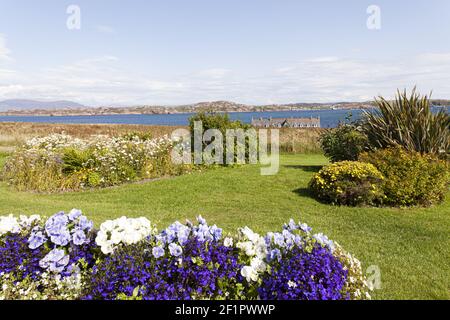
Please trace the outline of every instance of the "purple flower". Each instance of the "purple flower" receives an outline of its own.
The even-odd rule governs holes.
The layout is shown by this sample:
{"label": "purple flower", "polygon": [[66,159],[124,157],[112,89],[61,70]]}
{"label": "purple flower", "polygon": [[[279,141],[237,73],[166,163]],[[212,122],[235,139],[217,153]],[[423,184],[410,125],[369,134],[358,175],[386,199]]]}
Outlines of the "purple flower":
{"label": "purple flower", "polygon": [[93,228],[93,223],[90,219],[89,221],[86,216],[80,216],[76,225],[76,226],[82,230],[90,232]]}
{"label": "purple flower", "polygon": [[296,246],[290,250],[283,250],[283,259],[277,261],[273,260],[270,264],[271,268],[271,274],[264,274],[261,286],[257,289],[262,300],[333,300],[346,299],[347,296],[342,291],[344,285],[347,277],[347,271],[343,267],[339,260],[326,248],[316,244],[310,253]]}
{"label": "purple flower", "polygon": [[323,233],[319,233],[317,234],[316,234],[312,237],[315,239],[321,244],[327,246],[332,253],[334,250],[334,244],[332,240],[328,240],[330,239],[325,235]]}
{"label": "purple flower", "polygon": [[198,223],[201,224],[206,224],[206,221],[200,214],[197,218]]}
{"label": "purple flower", "polygon": [[169,250],[171,255],[175,257],[177,257],[181,255],[183,250],[182,249],[180,246],[175,243],[171,243],[170,245],[169,243]]}
{"label": "purple flower", "polygon": [[305,223],[299,225],[300,230],[305,231],[303,232],[308,233],[313,229],[310,227]]}
{"label": "purple flower", "polygon": [[282,260],[281,259],[281,253],[279,249],[275,248],[276,249],[271,250],[269,254],[269,259],[270,261],[276,259],[278,261]]}
{"label": "purple flower", "polygon": [[35,249],[39,247],[44,243],[48,240],[47,239],[45,235],[40,231],[32,233],[28,240],[30,249]]}
{"label": "purple flower", "polygon": [[213,225],[210,230],[210,231],[214,237],[215,240],[219,240],[222,236],[222,229],[217,227],[216,225]]}
{"label": "purple flower", "polygon": [[29,249],[28,237],[18,234],[13,234],[12,233],[2,236],[0,243],[0,273],[11,274],[18,282],[29,276],[34,280],[38,278],[38,274],[41,270],[39,263],[40,259],[45,255],[45,249],[43,245],[36,249]]}
{"label": "purple flower", "polygon": [[285,240],[282,234],[278,233],[275,233],[274,236],[274,243],[279,246],[282,247],[284,247],[285,243],[284,240]]}
{"label": "purple flower", "polygon": [[50,239],[55,245],[65,246],[70,242],[71,238],[70,232],[64,227],[64,228],[60,230],[55,230],[53,234],[52,233]]}
{"label": "purple flower", "polygon": [[183,264],[178,264],[179,259],[168,255],[162,258],[155,258],[153,252],[147,251],[148,247],[144,243],[118,249],[113,255],[108,256],[93,268],[92,277],[88,283],[85,299],[116,299],[119,293],[132,296],[136,287],[140,287],[139,296],[146,300],[172,300],[176,299],[189,300],[194,297],[198,299],[212,299],[227,297],[226,291],[234,292],[237,284],[241,285],[240,293],[245,295],[247,288],[244,280],[240,273],[242,266],[238,262],[238,252],[232,248],[226,247],[218,241],[202,242],[192,233],[183,247]]}
{"label": "purple flower", "polygon": [[83,245],[86,241],[86,235],[83,230],[79,229],[75,229],[72,236],[73,242],[76,245]]}
{"label": "purple flower", "polygon": [[164,249],[160,246],[159,246],[152,248],[152,253],[155,258],[157,259],[163,256],[165,253]]}
{"label": "purple flower", "polygon": [[73,221],[78,218],[78,217],[82,215],[82,214],[81,210],[75,209],[73,209],[69,212],[68,217],[70,221]]}
{"label": "purple flower", "polygon": [[189,234],[189,230],[183,230],[179,232],[178,231],[177,237],[180,244],[180,245],[184,245],[187,242]]}
{"label": "purple flower", "polygon": [[66,266],[68,265],[70,258],[69,256],[65,254],[64,250],[60,249],[54,249],[48,253],[40,262],[39,264],[42,268],[47,269],[50,271],[59,273],[63,271]]}
{"label": "purple flower", "polygon": [[63,228],[64,230],[65,228],[68,223],[68,217],[63,213],[65,212],[59,212],[48,219],[45,224],[45,229],[48,235],[50,236],[53,234],[59,234]]}

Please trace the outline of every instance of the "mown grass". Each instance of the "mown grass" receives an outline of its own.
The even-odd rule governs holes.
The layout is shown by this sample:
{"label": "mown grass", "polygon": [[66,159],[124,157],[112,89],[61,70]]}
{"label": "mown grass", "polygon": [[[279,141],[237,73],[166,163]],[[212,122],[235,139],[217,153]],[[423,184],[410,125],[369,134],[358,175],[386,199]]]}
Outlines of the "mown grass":
{"label": "mown grass", "polygon": [[247,225],[260,233],[278,229],[290,218],[304,221],[314,228],[314,232],[323,232],[340,243],[362,261],[365,269],[370,265],[378,265],[381,270],[382,289],[374,293],[376,299],[450,299],[450,193],[445,203],[431,208],[396,209],[392,208],[357,208],[332,206],[320,203],[309,196],[307,184],[313,173],[327,162],[322,155],[282,155],[279,175],[271,176],[260,176],[259,166],[246,166],[238,168],[220,168],[162,180],[138,184],[126,185],[109,189],[64,194],[46,195],[16,192],[0,182],[0,214],[15,213],[37,213],[49,215],[61,210],[68,210],[74,207],[80,208],[98,224],[103,220],[121,216],[146,216],[162,228],[176,220],[193,219],[201,213],[211,224],[215,223],[230,232],[241,226]]}

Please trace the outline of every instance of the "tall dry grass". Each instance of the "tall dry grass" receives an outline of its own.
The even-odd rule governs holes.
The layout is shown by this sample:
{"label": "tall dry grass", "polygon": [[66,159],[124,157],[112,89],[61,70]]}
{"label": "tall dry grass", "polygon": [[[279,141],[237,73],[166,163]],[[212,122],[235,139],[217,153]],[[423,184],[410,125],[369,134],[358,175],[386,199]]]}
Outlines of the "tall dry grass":
{"label": "tall dry grass", "polygon": [[[86,138],[93,135],[102,135],[117,136],[132,132],[149,133],[155,138],[171,134],[174,129],[181,128],[189,128],[186,126],[162,126],[140,125],[116,124],[59,124],[37,123],[18,123],[6,122],[0,124],[0,152],[11,152],[18,146],[22,145],[25,141],[33,137],[40,136],[45,136],[54,133],[65,133],[72,136],[80,138]],[[322,153],[318,140],[320,135],[325,129],[317,128],[282,128],[280,131],[280,151],[287,153]]]}
{"label": "tall dry grass", "polygon": [[322,153],[321,147],[319,142],[320,134],[324,132],[327,129],[319,128],[284,128],[280,130],[280,151],[286,153],[298,153],[307,154]]}

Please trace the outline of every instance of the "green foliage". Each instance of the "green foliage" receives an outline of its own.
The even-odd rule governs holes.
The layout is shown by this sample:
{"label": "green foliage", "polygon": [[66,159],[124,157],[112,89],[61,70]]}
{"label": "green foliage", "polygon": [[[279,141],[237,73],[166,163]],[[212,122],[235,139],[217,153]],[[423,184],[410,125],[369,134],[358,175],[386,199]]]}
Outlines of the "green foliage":
{"label": "green foliage", "polygon": [[368,205],[378,203],[382,200],[383,196],[381,189],[381,185],[383,181],[383,176],[372,164],[354,161],[344,161],[331,164],[321,169],[318,173],[314,175],[309,184],[310,189],[317,198],[325,202],[342,205],[349,205],[353,206],[360,205]]}
{"label": "green foliage", "polygon": [[333,162],[348,160],[355,161],[358,159],[358,155],[368,147],[368,139],[360,130],[360,128],[353,124],[340,123],[337,128],[331,129],[324,132],[320,137],[320,143],[325,155]]}
{"label": "green foliage", "polygon": [[194,132],[194,121],[202,121],[203,130],[205,131],[209,129],[219,129],[225,138],[226,129],[248,129],[252,126],[245,124],[238,120],[234,121],[230,120],[228,113],[204,112],[200,112],[190,117],[189,121],[189,125],[192,136]]}
{"label": "green foliage", "polygon": [[412,93],[408,96],[406,90],[402,93],[398,91],[394,101],[389,101],[380,96],[376,101],[376,105],[378,109],[371,112],[365,112],[363,123],[363,131],[367,134],[370,144],[374,148],[385,148],[395,146],[400,146],[409,151],[416,151],[422,153],[430,153],[439,155],[443,157],[450,152],[450,116],[444,109],[437,113],[432,112],[428,96],[422,96],[413,89]]}
{"label": "green foliage", "polygon": [[384,193],[386,197],[384,203],[395,206],[402,206],[421,205],[426,206],[443,201],[445,195],[448,191],[448,185],[450,180],[449,165],[447,161],[439,160],[437,156],[429,154],[422,155],[417,152],[409,152],[399,147],[394,148],[384,149],[371,152],[365,153],[360,156],[360,161],[364,161],[373,164],[385,177],[385,182],[383,186]]}
{"label": "green foliage", "polygon": [[[223,139],[223,156],[224,158],[223,163],[226,163],[225,158],[226,160],[226,133],[227,129],[241,129],[246,130],[252,128],[251,125],[243,123],[238,120],[234,121],[230,120],[228,113],[206,112],[199,112],[191,117],[189,120],[189,125],[191,134],[192,142],[192,148],[194,148],[194,123],[201,120],[203,131],[203,133],[210,129],[216,129],[220,131],[222,135]],[[245,159],[248,159],[249,143],[248,137],[245,140]],[[203,150],[211,142],[203,142],[202,145]],[[237,152],[235,153],[235,160],[237,156]]]}
{"label": "green foliage", "polygon": [[67,148],[62,151],[62,157],[63,165],[62,172],[65,174],[69,174],[78,172],[87,166],[90,158],[93,155],[87,150],[81,150],[74,148]]}

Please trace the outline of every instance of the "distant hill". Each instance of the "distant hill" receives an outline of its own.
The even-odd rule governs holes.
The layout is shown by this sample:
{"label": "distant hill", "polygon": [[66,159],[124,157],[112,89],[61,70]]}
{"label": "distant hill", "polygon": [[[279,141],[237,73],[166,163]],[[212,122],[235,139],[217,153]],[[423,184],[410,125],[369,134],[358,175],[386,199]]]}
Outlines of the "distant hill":
{"label": "distant hill", "polygon": [[35,110],[39,109],[41,110],[62,109],[84,108],[86,106],[70,101],[43,101],[20,99],[12,99],[10,100],[0,101],[0,111],[19,110]]}
{"label": "distant hill", "polygon": [[[316,110],[336,110],[369,109],[375,106],[373,101],[357,102],[314,103],[295,103],[281,104],[259,105],[250,105],[238,103],[230,101],[215,101],[173,106],[143,105],[122,107],[112,106],[89,107],[70,101],[53,101],[49,102],[30,100],[7,100],[0,102],[0,115],[41,115],[58,116],[81,115],[103,115],[126,114],[163,114],[194,113],[202,111],[227,112],[246,112],[277,111]],[[441,100],[431,100],[431,103],[436,106],[450,106],[450,100],[439,99]]]}

